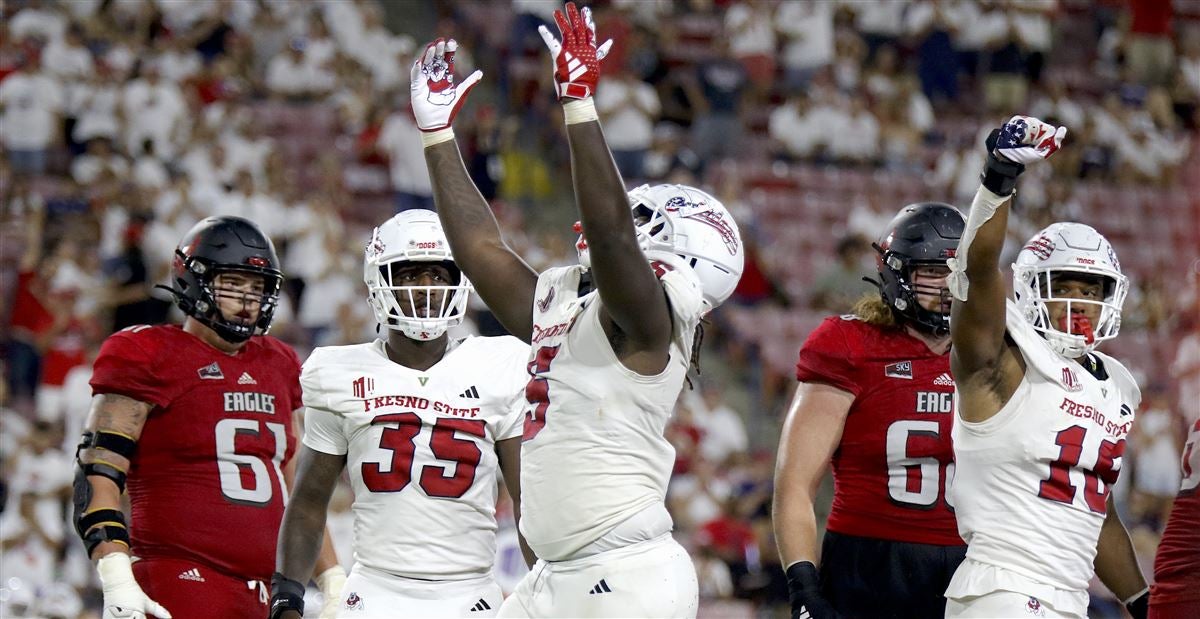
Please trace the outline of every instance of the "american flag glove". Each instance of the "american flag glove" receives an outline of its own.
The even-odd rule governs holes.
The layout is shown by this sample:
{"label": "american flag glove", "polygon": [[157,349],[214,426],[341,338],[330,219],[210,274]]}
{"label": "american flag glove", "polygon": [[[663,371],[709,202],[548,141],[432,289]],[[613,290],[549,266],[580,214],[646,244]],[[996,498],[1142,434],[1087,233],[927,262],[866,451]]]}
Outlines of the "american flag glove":
{"label": "american flag glove", "polygon": [[410,99],[417,126],[422,132],[433,132],[448,128],[465,101],[467,95],[482,77],[482,72],[477,70],[456,86],[454,78],[454,58],[458,47],[456,40],[439,38],[427,45],[424,51],[413,64],[410,74]]}
{"label": "american flag glove", "polygon": [[613,44],[611,39],[597,47],[595,26],[589,7],[578,10],[573,2],[567,2],[563,10],[555,10],[554,17],[562,38],[561,42],[544,26],[539,26],[539,32],[553,56],[555,89],[559,100],[570,99],[582,100],[594,95],[599,78],[599,62],[606,57]]}
{"label": "american flag glove", "polygon": [[1011,162],[1027,165],[1047,159],[1059,149],[1067,132],[1066,127],[1055,127],[1036,118],[1016,115],[1012,117],[998,130],[994,144],[988,144],[993,154]]}

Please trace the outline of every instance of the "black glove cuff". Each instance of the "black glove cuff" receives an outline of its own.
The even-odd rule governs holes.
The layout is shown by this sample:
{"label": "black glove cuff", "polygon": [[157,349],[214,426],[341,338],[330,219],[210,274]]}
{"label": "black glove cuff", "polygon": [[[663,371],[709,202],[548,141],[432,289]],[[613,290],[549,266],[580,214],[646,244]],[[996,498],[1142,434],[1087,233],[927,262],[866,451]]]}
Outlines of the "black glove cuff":
{"label": "black glove cuff", "polygon": [[981,183],[987,189],[1000,196],[1010,196],[1014,191],[1017,177],[1026,169],[1023,164],[1002,159],[993,153],[999,133],[999,129],[994,129],[985,142],[988,154],[986,164],[981,176]]}
{"label": "black glove cuff", "polygon": [[1148,607],[1151,593],[1147,591],[1125,605],[1126,609],[1134,619],[1146,619],[1148,615]]}
{"label": "black glove cuff", "polygon": [[305,585],[297,581],[287,578],[278,572],[274,572],[271,579],[270,619],[278,619],[286,610],[294,610],[303,615],[304,611],[304,601]]}

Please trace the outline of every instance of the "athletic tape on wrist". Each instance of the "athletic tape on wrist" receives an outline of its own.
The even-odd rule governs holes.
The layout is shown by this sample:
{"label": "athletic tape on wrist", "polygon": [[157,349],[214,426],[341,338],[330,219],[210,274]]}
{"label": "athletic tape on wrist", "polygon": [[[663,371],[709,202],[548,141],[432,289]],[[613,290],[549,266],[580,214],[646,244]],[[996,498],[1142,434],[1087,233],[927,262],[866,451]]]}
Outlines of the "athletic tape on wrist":
{"label": "athletic tape on wrist", "polygon": [[588,97],[580,100],[571,100],[563,104],[565,124],[569,125],[598,120],[598,115],[592,97]]}
{"label": "athletic tape on wrist", "polygon": [[995,213],[1012,196],[999,196],[981,184],[972,203],[966,226],[957,251],[955,257],[948,259],[947,264],[951,271],[947,281],[948,287],[954,298],[959,301],[967,301],[969,283],[966,273],[968,250],[978,230],[992,218]]}
{"label": "athletic tape on wrist", "polygon": [[434,145],[452,140],[456,137],[451,127],[448,127],[430,132],[421,132],[422,147],[427,148]]}

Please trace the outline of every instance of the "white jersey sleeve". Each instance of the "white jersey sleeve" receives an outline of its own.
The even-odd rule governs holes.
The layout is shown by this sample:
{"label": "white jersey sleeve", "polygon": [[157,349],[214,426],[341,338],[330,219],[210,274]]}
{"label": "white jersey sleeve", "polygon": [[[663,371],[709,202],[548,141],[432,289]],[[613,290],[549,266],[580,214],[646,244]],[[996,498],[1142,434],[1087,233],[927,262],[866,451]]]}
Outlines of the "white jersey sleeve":
{"label": "white jersey sleeve", "polygon": [[329,398],[321,384],[321,357],[322,349],[315,349],[303,366],[301,376],[301,384],[303,392],[304,414],[304,434],[302,440],[303,444],[316,451],[334,455],[345,455],[348,450],[348,442],[342,427],[341,415],[329,407]]}

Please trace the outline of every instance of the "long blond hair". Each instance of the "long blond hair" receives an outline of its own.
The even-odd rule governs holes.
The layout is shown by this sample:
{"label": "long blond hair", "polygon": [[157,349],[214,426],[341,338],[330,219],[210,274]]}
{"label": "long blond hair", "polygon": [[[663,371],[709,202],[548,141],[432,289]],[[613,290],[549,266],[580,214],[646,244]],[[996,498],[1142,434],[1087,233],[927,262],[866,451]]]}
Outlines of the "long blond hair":
{"label": "long blond hair", "polygon": [[855,302],[852,313],[865,323],[886,328],[900,328],[901,326],[891,309],[886,305],[878,293],[866,293]]}

